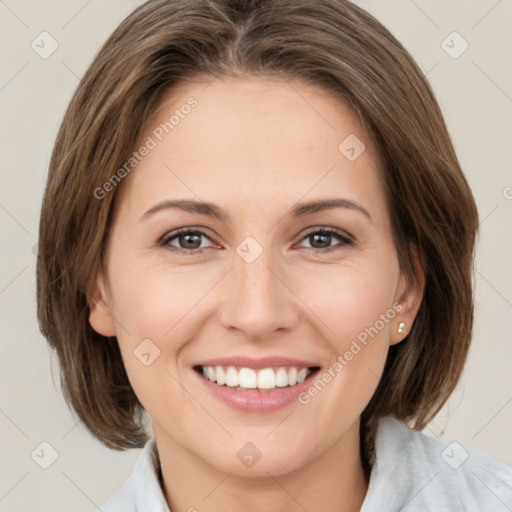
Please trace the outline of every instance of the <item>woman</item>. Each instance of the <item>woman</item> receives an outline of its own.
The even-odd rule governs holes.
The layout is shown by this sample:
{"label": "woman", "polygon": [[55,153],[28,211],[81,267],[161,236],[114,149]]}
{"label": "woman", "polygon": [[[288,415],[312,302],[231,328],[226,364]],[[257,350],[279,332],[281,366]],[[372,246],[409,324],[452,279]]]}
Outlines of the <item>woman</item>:
{"label": "woman", "polygon": [[[66,398],[95,437],[112,449],[144,448],[129,480],[100,510],[111,511],[324,510],[328,511],[505,510],[512,508],[512,469],[507,464],[456,444],[449,445],[419,433],[444,404],[460,378],[471,340],[473,316],[472,263],[478,217],[474,199],[462,172],[436,100],[421,71],[398,41],[367,12],[344,0],[301,1],[151,0],[134,11],[109,38],[82,80],[64,118],[53,152],[41,217],[38,262],[38,313],[42,332],[59,355]],[[154,440],[143,425],[146,411],[151,419]]]}

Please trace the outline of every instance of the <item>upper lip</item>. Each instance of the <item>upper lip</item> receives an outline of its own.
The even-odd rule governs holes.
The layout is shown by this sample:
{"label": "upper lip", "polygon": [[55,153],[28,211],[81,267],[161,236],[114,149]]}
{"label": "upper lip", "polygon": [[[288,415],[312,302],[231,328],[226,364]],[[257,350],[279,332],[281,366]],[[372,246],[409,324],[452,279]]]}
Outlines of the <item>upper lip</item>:
{"label": "upper lip", "polygon": [[268,356],[260,358],[256,358],[239,355],[239,356],[222,357],[205,360],[196,363],[192,366],[205,366],[207,367],[222,366],[245,367],[255,369],[260,369],[274,367],[297,367],[304,368],[319,367],[319,364],[309,361],[281,356]]}

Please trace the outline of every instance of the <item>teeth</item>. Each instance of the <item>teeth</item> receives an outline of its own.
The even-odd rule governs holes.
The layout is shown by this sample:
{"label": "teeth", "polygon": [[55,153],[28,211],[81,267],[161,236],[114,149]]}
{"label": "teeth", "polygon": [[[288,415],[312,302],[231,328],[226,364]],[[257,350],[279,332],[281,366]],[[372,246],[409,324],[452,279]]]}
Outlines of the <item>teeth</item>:
{"label": "teeth", "polygon": [[255,389],[257,386],[257,376],[255,371],[249,368],[241,368],[238,375],[238,383],[239,387],[250,389]]}
{"label": "teeth", "polygon": [[267,368],[259,371],[257,378],[257,385],[258,389],[272,389],[276,387],[276,376],[274,372],[271,368]]}
{"label": "teeth", "polygon": [[215,369],[216,375],[214,378],[209,380],[216,380],[217,384],[222,385],[226,384],[226,375],[222,367],[216,367]]}
{"label": "teeth", "polygon": [[245,367],[238,369],[231,367],[224,368],[220,366],[214,367],[202,367],[203,376],[213,382],[230,387],[245,389],[254,389],[267,390],[295,385],[304,381],[311,372],[308,368],[298,368],[294,367],[288,368],[281,367],[276,370],[272,368],[267,368],[256,370]]}
{"label": "teeth", "polygon": [[285,387],[289,385],[289,380],[287,371],[283,368],[279,368],[279,369],[275,375],[275,385],[278,387]]}
{"label": "teeth", "polygon": [[292,367],[288,373],[288,377],[289,385],[292,386],[296,384],[297,384],[297,377],[298,373],[296,368]]}
{"label": "teeth", "polygon": [[[235,368],[231,367],[229,367],[226,372],[226,382],[225,384],[230,387],[237,387],[239,384],[239,377],[238,373]],[[209,379],[215,382],[216,382],[216,379]]]}

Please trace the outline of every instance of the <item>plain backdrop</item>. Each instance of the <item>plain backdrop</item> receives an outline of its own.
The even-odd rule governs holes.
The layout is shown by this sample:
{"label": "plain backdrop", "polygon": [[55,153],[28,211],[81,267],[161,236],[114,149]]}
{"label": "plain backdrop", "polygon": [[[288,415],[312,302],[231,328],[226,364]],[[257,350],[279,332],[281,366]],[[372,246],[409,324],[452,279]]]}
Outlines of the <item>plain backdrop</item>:
{"label": "plain backdrop", "polygon": [[[59,387],[58,368],[37,326],[35,296],[35,261],[39,216],[50,153],[63,113],[80,79],[103,42],[127,14],[141,2],[133,0],[45,0],[0,0],[0,72],[1,144],[0,205],[1,248],[0,283],[0,381],[1,385],[0,406],[0,511],[92,511],[114,493],[128,475],[140,451],[112,452],[93,439],[66,407]],[[370,11],[387,26],[413,55],[431,83],[442,108],[457,151],[477,201],[481,219],[481,231],[475,268],[476,316],[473,344],[463,379],[451,399],[425,433],[470,446],[512,464],[512,274],[510,267],[512,260],[512,60],[512,0],[360,0],[356,3]],[[51,49],[51,39],[40,33],[47,32],[59,47],[45,59],[31,46],[45,36],[47,51]]]}

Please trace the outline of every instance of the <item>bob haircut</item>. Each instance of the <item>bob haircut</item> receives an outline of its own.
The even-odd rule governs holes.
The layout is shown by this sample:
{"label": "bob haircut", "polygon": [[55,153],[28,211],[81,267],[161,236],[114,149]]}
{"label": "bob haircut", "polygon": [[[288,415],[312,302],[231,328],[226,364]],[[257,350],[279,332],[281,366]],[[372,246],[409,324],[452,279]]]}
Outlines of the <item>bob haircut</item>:
{"label": "bob haircut", "polygon": [[101,336],[90,327],[88,291],[102,264],[117,187],[99,197],[98,191],[131,156],[152,113],[173,86],[188,81],[228,77],[256,76],[300,81],[320,88],[350,106],[374,141],[386,164],[382,177],[400,268],[411,285],[419,286],[413,256],[416,249],[425,274],[424,296],[412,329],[403,341],[390,347],[380,384],[361,416],[361,450],[364,462],[372,451],[378,418],[389,414],[420,431],[432,420],[455,388],[466,361],[473,329],[473,258],[479,218],[473,195],[463,174],[440,109],[427,80],[409,53],[377,19],[347,0],[149,0],[130,14],[106,41],[82,79],[65,114],[53,150],[41,212],[37,266],[37,311],[41,331],[59,357],[63,393],[69,406],[74,409],[89,431],[107,447],[119,450],[142,447],[149,438],[144,423],[144,410],[129,382],[116,339]]}

